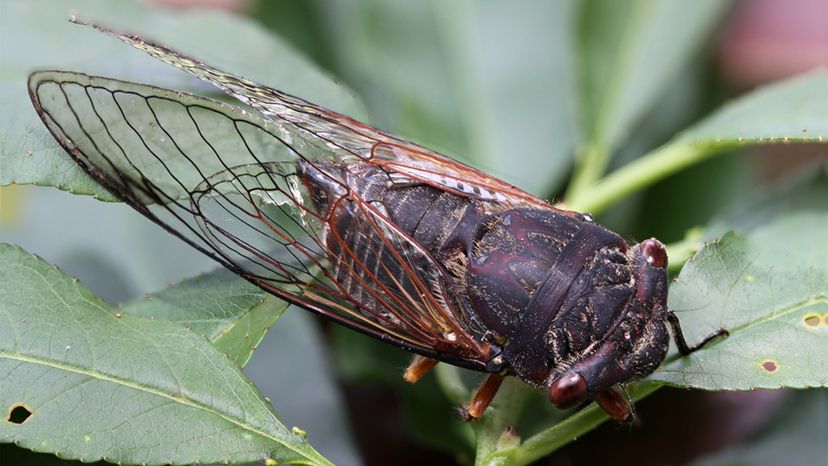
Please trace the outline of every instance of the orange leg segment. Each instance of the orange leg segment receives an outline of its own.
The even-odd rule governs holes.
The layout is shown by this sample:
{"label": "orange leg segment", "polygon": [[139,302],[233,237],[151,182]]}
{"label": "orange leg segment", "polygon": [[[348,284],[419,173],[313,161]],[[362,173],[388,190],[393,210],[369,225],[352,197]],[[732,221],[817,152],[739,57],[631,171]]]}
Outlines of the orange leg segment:
{"label": "orange leg segment", "polygon": [[472,421],[480,418],[495,396],[505,376],[497,374],[489,374],[485,379],[476,392],[466,411],[466,420]]}
{"label": "orange leg segment", "polygon": [[417,355],[416,354],[402,376],[405,381],[413,384],[417,382],[435,366],[439,361],[432,359]]}

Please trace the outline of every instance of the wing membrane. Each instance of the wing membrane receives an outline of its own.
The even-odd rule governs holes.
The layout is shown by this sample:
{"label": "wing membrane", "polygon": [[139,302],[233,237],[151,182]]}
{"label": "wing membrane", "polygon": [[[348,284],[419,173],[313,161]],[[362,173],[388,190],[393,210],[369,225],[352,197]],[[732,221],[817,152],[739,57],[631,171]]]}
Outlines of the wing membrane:
{"label": "wing membrane", "polygon": [[[469,314],[447,292],[439,267],[430,254],[387,219],[382,212],[349,189],[343,175],[355,164],[364,163],[363,155],[334,151],[326,140],[292,126],[273,122],[243,109],[183,93],[138,84],[68,72],[51,71],[32,74],[29,83],[30,94],[39,114],[56,139],[91,176],[141,213],[248,280],[281,297],[342,324],[416,352],[483,371],[491,349],[474,338]],[[302,164],[323,167],[322,161],[344,168],[341,174],[330,170],[324,173],[343,188],[331,211],[317,212],[300,168]],[[347,213],[350,222],[347,231],[339,224]]]}
{"label": "wing membrane", "polygon": [[[517,206],[524,205],[540,208],[552,208],[548,203],[512,185],[429,149],[385,133],[375,128],[278,90],[220,70],[169,48],[137,36],[122,33],[98,24],[89,24],[94,28],[118,38],[126,43],[214,85],[271,118],[276,124],[289,127],[288,131],[323,144],[340,158],[359,157],[415,180],[463,195]],[[576,215],[571,212],[558,210],[562,213]]]}

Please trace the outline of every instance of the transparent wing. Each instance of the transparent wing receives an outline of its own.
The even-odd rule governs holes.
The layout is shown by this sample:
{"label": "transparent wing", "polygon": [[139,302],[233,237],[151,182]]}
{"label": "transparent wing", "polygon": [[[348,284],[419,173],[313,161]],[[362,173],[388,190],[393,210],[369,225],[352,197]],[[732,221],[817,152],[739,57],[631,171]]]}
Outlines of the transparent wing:
{"label": "transparent wing", "polygon": [[[492,348],[473,337],[471,318],[450,293],[441,268],[431,255],[349,187],[346,175],[365,162],[358,156],[343,157],[325,141],[292,131],[240,108],[175,91],[71,72],[43,71],[30,76],[29,91],[36,110],[53,135],[82,168],[107,189],[158,224],[243,277],[278,296],[355,329],[423,355],[483,371]],[[302,167],[314,167],[341,187],[341,194],[322,212],[313,203]]]}
{"label": "transparent wing", "polygon": [[[552,208],[548,203],[512,185],[429,149],[385,133],[370,126],[288,94],[212,67],[184,54],[135,35],[125,34],[98,24],[88,24],[97,29],[111,35],[163,61],[210,83],[256,109],[280,126],[297,135],[324,145],[343,159],[357,157],[383,167],[402,176],[462,195],[512,205],[525,205],[537,208]],[[574,215],[575,213],[557,210],[562,213]]]}

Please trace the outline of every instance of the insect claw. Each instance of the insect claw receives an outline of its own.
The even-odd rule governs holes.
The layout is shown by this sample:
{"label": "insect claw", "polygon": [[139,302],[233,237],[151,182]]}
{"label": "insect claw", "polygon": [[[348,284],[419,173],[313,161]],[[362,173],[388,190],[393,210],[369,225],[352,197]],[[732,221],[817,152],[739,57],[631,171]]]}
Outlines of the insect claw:
{"label": "insect claw", "polygon": [[461,402],[456,408],[456,414],[458,418],[466,422],[472,422],[478,420],[471,416],[468,411],[468,402]]}
{"label": "insect claw", "polygon": [[408,367],[406,369],[403,375],[403,379],[407,382],[413,384],[417,382],[435,366],[438,362],[437,360],[424,357],[423,356],[415,355]]}

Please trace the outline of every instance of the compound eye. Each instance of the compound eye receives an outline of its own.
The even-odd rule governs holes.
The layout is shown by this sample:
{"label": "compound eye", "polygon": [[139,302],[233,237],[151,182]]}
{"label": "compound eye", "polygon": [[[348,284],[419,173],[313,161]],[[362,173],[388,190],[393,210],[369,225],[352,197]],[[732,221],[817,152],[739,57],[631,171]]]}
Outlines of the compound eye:
{"label": "compound eye", "polygon": [[566,409],[572,407],[586,399],[587,393],[587,385],[583,377],[580,374],[575,373],[562,376],[550,385],[549,392],[549,398],[552,404],[559,409]]}
{"label": "compound eye", "polygon": [[654,238],[652,238],[641,242],[641,251],[644,258],[650,265],[661,268],[666,268],[668,259],[665,249],[662,243]]}

